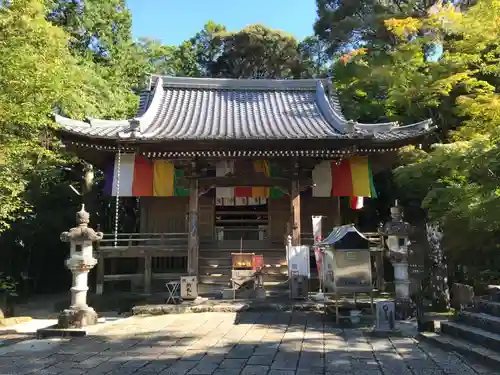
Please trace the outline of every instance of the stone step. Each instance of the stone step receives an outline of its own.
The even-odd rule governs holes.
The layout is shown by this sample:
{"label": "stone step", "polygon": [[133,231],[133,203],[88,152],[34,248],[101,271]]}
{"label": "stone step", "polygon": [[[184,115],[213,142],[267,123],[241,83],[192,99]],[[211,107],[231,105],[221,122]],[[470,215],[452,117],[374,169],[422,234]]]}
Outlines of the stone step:
{"label": "stone step", "polygon": [[[218,273],[231,274],[232,266],[221,266],[199,265],[200,274],[207,274]],[[262,270],[264,274],[288,274],[288,270],[287,266],[271,265],[270,267],[266,267]]]}
{"label": "stone step", "polygon": [[[220,273],[214,273],[209,275],[201,275],[198,277],[199,283],[204,284],[220,284],[222,285],[229,284],[230,280],[230,274]],[[288,275],[280,274],[272,274],[270,275],[264,275],[263,279],[264,283],[269,282],[283,282],[288,280]]]}
{"label": "stone step", "polygon": [[[286,249],[283,247],[266,247],[268,248],[247,249],[243,249],[242,253],[253,253],[257,255],[261,254],[265,254],[276,253],[286,254]],[[227,254],[235,253],[239,253],[240,251],[239,247],[229,248],[205,247],[200,247],[199,253],[213,253],[215,252]]]}
{"label": "stone step", "polygon": [[495,351],[500,351],[500,335],[486,331],[480,328],[478,328],[457,322],[441,322],[441,332],[448,335],[465,340],[477,345],[481,345]]}
{"label": "stone step", "polygon": [[[198,284],[198,293],[203,296],[220,297],[223,289],[227,289],[231,287],[228,280],[227,284],[221,283],[221,280],[216,280],[215,278],[211,280],[204,279],[205,283]],[[289,293],[287,280],[283,280],[281,281],[272,281],[270,282],[264,281],[264,288],[266,292],[266,297],[279,297],[288,296]],[[208,283],[208,281],[212,281],[212,283]]]}
{"label": "stone step", "polygon": [[491,301],[483,299],[481,299],[475,302],[475,309],[479,312],[495,316],[500,317],[500,302]]}
{"label": "stone step", "polygon": [[[206,256],[199,258],[199,265],[215,266],[216,265],[220,267],[232,267],[232,260],[230,256],[223,256],[217,257]],[[283,256],[264,256],[264,264],[274,266],[284,264],[286,264],[286,258]]]}
{"label": "stone step", "polygon": [[461,323],[467,325],[482,329],[489,332],[499,334],[500,336],[500,317],[483,313],[478,313],[467,311],[462,311],[457,313],[455,320],[456,321]]}
{"label": "stone step", "polygon": [[500,353],[480,345],[475,344],[465,340],[444,334],[429,332],[421,332],[418,337],[420,340],[424,340],[439,347],[448,352],[455,352],[463,355],[466,357],[474,359],[487,366],[491,366],[494,368],[500,367]]}

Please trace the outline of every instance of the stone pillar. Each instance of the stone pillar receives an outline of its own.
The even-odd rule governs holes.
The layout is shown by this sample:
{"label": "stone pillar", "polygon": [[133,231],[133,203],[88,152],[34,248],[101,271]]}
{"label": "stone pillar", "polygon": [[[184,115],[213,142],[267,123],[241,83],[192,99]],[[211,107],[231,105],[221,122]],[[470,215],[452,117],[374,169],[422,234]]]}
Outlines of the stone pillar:
{"label": "stone pillar", "polygon": [[93,242],[102,240],[103,234],[100,232],[96,232],[88,226],[90,214],[85,211],[83,204],[81,209],[76,215],[77,226],[61,234],[61,241],[70,243],[70,255],[66,262],[67,268],[72,272],[73,280],[73,284],[71,288],[71,305],[60,314],[58,324],[59,328],[80,328],[97,323],[97,315],[93,308],[87,306],[88,278],[88,272],[97,264],[97,260],[93,256]]}
{"label": "stone pillar", "polygon": [[409,236],[411,229],[411,225],[403,221],[402,214],[396,202],[395,206],[391,208],[391,221],[385,224],[381,232],[387,237],[386,244],[389,250],[391,262],[394,268],[394,276],[396,307],[396,319],[405,319],[412,315],[413,309],[413,305],[410,298],[409,287],[410,285],[408,267],[408,252]]}

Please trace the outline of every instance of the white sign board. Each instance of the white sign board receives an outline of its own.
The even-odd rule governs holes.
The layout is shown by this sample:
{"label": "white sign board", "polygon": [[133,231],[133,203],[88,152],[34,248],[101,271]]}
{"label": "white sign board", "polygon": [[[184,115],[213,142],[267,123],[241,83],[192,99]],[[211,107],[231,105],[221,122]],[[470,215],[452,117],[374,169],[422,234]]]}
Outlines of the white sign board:
{"label": "white sign board", "polygon": [[305,276],[310,278],[310,251],[309,246],[291,246],[287,247],[287,251],[288,269],[289,277],[296,276]]}

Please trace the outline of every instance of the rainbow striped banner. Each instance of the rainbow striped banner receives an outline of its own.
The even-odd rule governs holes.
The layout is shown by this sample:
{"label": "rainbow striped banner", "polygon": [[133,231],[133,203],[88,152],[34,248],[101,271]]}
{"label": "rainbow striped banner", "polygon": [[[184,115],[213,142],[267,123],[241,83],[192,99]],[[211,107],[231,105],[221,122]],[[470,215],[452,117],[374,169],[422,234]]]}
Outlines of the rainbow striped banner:
{"label": "rainbow striped banner", "polygon": [[368,157],[358,156],[341,160],[340,163],[328,160],[323,161],[315,167],[312,173],[313,181],[313,197],[329,197],[333,196],[342,197],[349,197],[351,208],[360,210],[363,206],[363,198],[368,197],[376,199],[377,195],[373,181],[372,171]]}
{"label": "rainbow striped banner", "polygon": [[182,170],[175,169],[174,165],[171,161],[165,160],[159,160],[151,161],[139,155],[133,154],[122,154],[120,157],[120,168],[118,168],[118,157],[115,157],[114,165],[106,172],[106,182],[105,191],[108,195],[126,197],[146,197],[155,196],[159,197],[182,196],[189,196],[189,189]]}

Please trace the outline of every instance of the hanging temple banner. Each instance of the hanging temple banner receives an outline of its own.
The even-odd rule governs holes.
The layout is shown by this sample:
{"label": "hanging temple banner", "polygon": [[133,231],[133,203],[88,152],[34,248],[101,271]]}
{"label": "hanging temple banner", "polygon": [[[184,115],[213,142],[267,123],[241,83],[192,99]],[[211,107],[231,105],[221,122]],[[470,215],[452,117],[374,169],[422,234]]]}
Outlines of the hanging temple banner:
{"label": "hanging temple banner", "polygon": [[[172,160],[150,160],[138,155],[130,153],[115,157],[115,161],[106,172],[106,182],[105,191],[108,195],[126,197],[158,197],[189,196],[188,184],[183,171],[176,168]],[[343,159],[340,163],[329,160],[324,160],[315,167],[312,172],[313,185],[312,190],[312,197],[351,197],[351,208],[362,208],[363,197],[376,198],[376,192],[373,181],[371,168],[368,157],[357,156],[347,159]],[[216,187],[215,192],[217,205],[232,205],[265,204],[268,199],[284,197],[285,193],[276,187]],[[256,160],[250,163],[254,172],[260,172],[270,177],[279,176],[279,171],[276,166],[266,160]],[[241,170],[238,161],[226,160],[216,163],[215,175],[220,177],[234,174],[235,170]]]}

